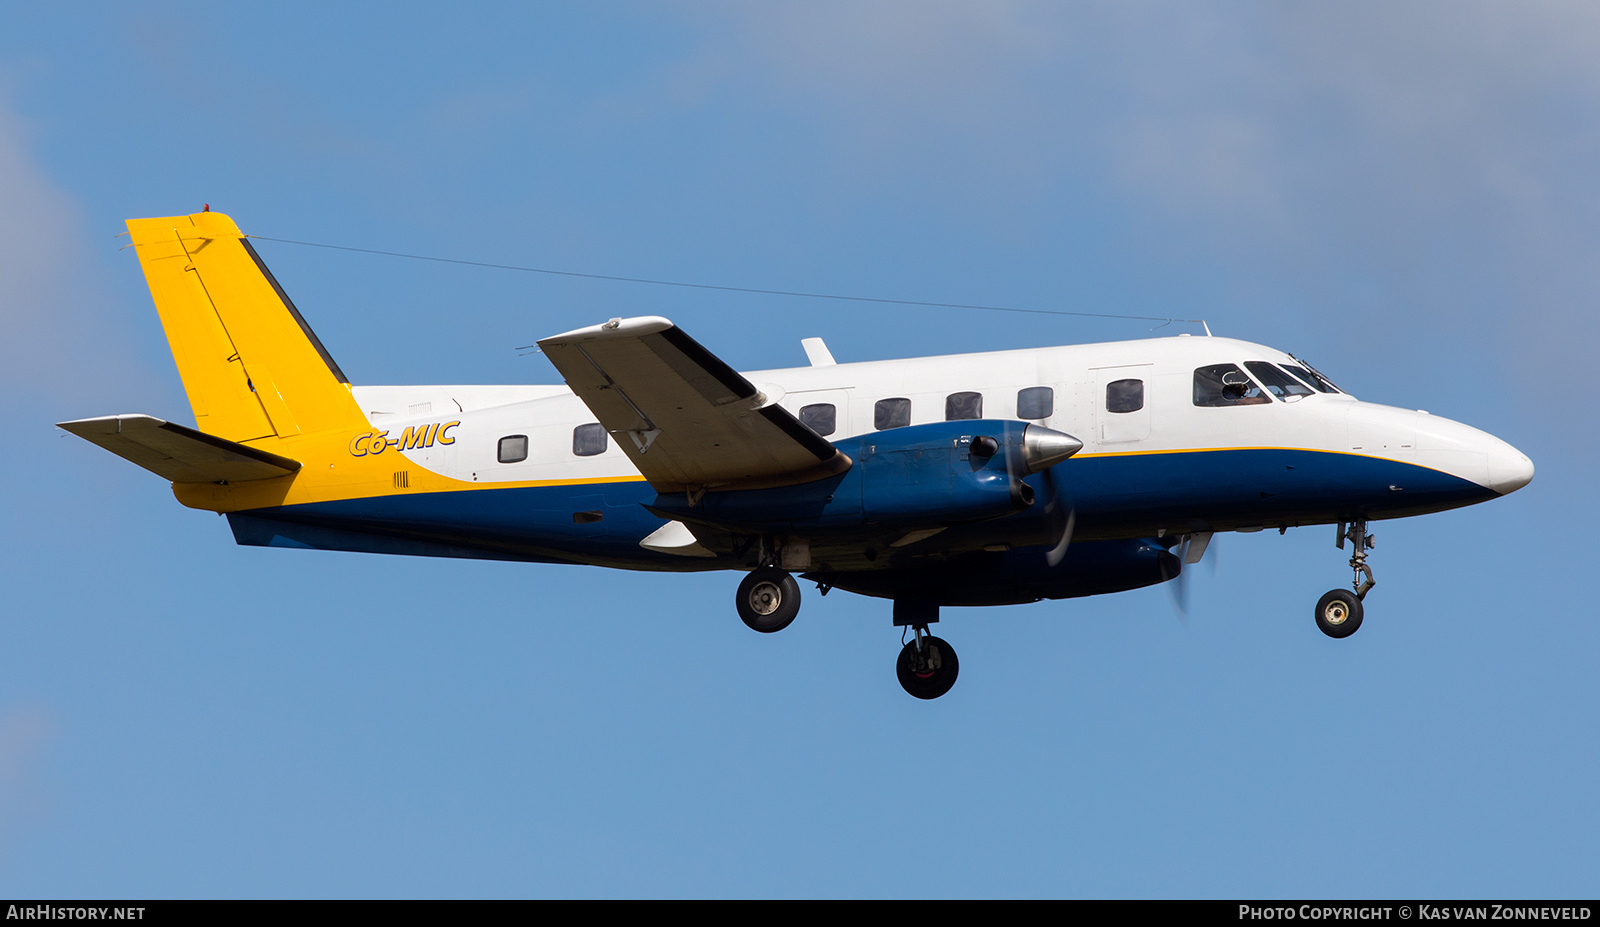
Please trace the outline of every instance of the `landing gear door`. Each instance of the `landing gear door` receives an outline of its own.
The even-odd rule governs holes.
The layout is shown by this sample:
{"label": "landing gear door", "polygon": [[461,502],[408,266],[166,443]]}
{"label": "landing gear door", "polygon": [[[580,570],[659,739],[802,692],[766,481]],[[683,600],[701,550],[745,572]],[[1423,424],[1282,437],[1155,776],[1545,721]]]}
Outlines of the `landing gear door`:
{"label": "landing gear door", "polygon": [[1101,444],[1115,444],[1136,442],[1148,437],[1151,429],[1149,408],[1146,394],[1153,377],[1154,365],[1144,364],[1090,369],[1091,382],[1096,387],[1092,399],[1095,411],[1096,434]]}

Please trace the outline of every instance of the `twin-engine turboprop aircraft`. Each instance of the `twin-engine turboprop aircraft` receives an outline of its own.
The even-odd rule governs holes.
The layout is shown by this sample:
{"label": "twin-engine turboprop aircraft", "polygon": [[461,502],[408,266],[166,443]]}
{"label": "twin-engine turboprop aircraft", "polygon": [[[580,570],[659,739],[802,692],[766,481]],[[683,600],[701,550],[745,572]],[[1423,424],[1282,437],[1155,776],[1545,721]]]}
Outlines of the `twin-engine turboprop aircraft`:
{"label": "twin-engine turboprop aircraft", "polygon": [[795,573],[818,585],[893,600],[893,624],[913,632],[897,659],[898,680],[914,697],[940,697],[958,676],[955,650],[927,632],[942,607],[1010,604],[1122,591],[1171,580],[1200,558],[1214,533],[1335,523],[1339,548],[1352,544],[1353,589],[1329,591],[1315,607],[1316,625],[1334,639],[1355,633],[1372,583],[1367,522],[1451,509],[1510,493],[1532,479],[1531,460],[1494,436],[1437,416],[1357,401],[1299,358],[1256,344],[1209,335],[838,365],[818,338],[803,343],[812,366],[740,374],[663,317],[615,319],[538,342],[566,385],[353,387],[228,216],[208,213],[129,221],[129,229],[196,417],[197,429],[133,413],[62,423],[61,427],[169,479],[180,503],[227,514],[238,544],[591,565],[644,570],[741,570],[735,607],[747,626],[767,633],[787,627],[801,607]]}

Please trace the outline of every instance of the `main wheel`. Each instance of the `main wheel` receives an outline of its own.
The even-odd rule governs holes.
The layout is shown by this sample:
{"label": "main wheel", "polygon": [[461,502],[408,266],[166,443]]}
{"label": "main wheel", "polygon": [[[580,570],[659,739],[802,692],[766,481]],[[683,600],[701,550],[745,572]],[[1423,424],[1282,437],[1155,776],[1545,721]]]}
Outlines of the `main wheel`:
{"label": "main wheel", "polygon": [[747,626],[759,632],[772,633],[787,627],[797,615],[801,604],[799,585],[790,573],[767,565],[752,571],[739,584],[736,600],[738,614]]}
{"label": "main wheel", "polygon": [[922,699],[935,699],[949,691],[955,682],[958,674],[958,661],[954,649],[944,640],[930,635],[922,638],[923,650],[919,653],[916,641],[908,642],[901,652],[897,661],[897,676],[903,688],[912,696]]}
{"label": "main wheel", "polygon": [[1363,606],[1361,601],[1351,590],[1330,590],[1319,601],[1316,607],[1315,617],[1317,625],[1322,632],[1332,638],[1341,639],[1354,634],[1359,628],[1363,619]]}

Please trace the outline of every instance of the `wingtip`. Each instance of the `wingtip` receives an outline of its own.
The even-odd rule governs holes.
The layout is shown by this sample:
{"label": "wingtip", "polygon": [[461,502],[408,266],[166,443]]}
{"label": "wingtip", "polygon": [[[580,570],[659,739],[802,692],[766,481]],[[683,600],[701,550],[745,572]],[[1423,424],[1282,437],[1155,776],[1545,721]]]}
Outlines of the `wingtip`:
{"label": "wingtip", "polygon": [[603,323],[578,329],[541,339],[536,343],[542,347],[551,344],[571,343],[593,341],[608,338],[621,338],[632,337],[664,331],[675,327],[671,320],[658,316],[641,316],[629,318],[615,318]]}

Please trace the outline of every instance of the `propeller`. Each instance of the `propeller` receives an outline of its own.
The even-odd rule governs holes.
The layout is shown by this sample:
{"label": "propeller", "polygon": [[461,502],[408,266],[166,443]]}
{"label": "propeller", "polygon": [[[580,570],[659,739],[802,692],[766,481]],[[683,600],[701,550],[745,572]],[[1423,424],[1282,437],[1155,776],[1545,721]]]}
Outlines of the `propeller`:
{"label": "propeller", "polygon": [[1027,474],[1040,473],[1048,496],[1044,510],[1049,520],[1050,536],[1056,540],[1046,553],[1047,564],[1053,568],[1062,562],[1070,544],[1075,525],[1075,510],[1063,497],[1055,477],[1054,466],[1082,449],[1082,442],[1071,435],[1035,424],[1030,424],[1024,427],[1020,451],[1020,462]]}
{"label": "propeller", "polygon": [[[1189,571],[1185,569],[1191,545],[1191,535],[1184,535],[1173,551],[1176,563],[1176,573],[1167,585],[1172,598],[1175,611],[1180,621],[1186,624],[1189,600],[1187,575]],[[1167,561],[1163,561],[1163,572],[1166,572]]]}
{"label": "propeller", "polygon": [[1045,510],[1050,519],[1050,536],[1056,538],[1054,545],[1047,551],[1045,556],[1048,566],[1054,567],[1060,564],[1064,558],[1071,541],[1075,525],[1075,509],[1063,499],[1055,480],[1054,470],[1046,468],[1042,477],[1049,495]]}
{"label": "propeller", "polygon": [[[1176,573],[1170,579],[1169,589],[1173,597],[1174,605],[1181,621],[1186,620],[1189,602],[1188,567],[1200,562],[1209,548],[1213,538],[1213,532],[1206,531],[1183,535],[1173,551],[1176,563]],[[1217,558],[1213,556],[1212,567],[1214,572]],[[1163,562],[1163,572],[1166,572],[1166,562]]]}

